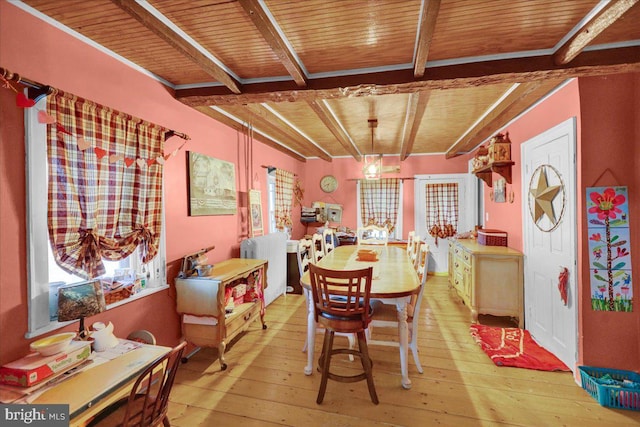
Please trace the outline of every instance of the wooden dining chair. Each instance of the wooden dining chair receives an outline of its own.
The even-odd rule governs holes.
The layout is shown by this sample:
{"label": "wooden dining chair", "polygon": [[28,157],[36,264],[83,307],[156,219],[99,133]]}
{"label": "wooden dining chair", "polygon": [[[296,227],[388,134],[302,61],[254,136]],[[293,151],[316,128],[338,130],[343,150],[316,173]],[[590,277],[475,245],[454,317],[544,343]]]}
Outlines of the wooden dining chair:
{"label": "wooden dining chair", "polygon": [[413,244],[414,238],[416,234],[414,230],[408,232],[407,242],[406,251],[408,255],[413,249]]}
{"label": "wooden dining chair", "polygon": [[[419,359],[418,350],[418,332],[420,308],[427,279],[429,246],[425,243],[421,243],[419,253],[419,263],[421,270],[417,273],[420,280],[420,288],[417,294],[412,295],[410,302],[407,305],[407,321],[409,329],[409,341],[408,346],[411,350],[416,367],[419,373],[423,373],[423,369]],[[373,312],[373,316],[367,332],[368,343],[371,345],[379,345],[399,347],[399,342],[389,340],[375,339],[375,330],[378,328],[394,328],[396,331],[398,327],[398,314],[396,306],[391,304],[386,304],[378,300],[372,302]]]}
{"label": "wooden dining chair", "polygon": [[150,331],[144,330],[137,330],[131,332],[127,337],[128,341],[129,340],[135,341],[147,344],[156,345],[156,339],[154,335]]}
{"label": "wooden dining chair", "polygon": [[[318,404],[322,403],[329,379],[349,383],[363,380],[367,381],[370,398],[375,405],[379,403],[373,380],[372,363],[368,350],[365,332],[371,320],[370,295],[373,271],[372,267],[356,270],[330,270],[311,264],[309,267],[310,279],[314,304],[314,315],[316,322],[325,327],[325,335],[321,354],[318,363],[322,376],[317,399]],[[360,358],[364,372],[353,375],[340,375],[330,371],[332,356],[337,354],[349,354]],[[358,340],[358,349],[344,348],[334,348],[334,337],[337,332],[348,333],[356,333]]]}
{"label": "wooden dining chair", "polygon": [[410,250],[408,255],[413,266],[417,269],[418,262],[420,249],[422,242],[420,236],[415,235],[413,239],[412,246],[411,250]]}
{"label": "wooden dining chair", "polygon": [[323,247],[323,252],[325,256],[335,248],[335,239],[336,239],[334,230],[329,228],[325,228],[322,233],[323,237],[322,241]]}
{"label": "wooden dining chair", "polygon": [[[298,243],[297,256],[300,278],[308,270],[309,266],[312,262],[312,247],[313,243],[311,239],[300,239]],[[349,344],[349,348],[355,348],[355,335],[350,333],[348,334],[337,334],[346,336]],[[304,293],[307,305],[309,304],[311,297],[310,291],[303,287],[303,293]],[[303,352],[307,351],[308,343],[308,337],[305,337],[305,342],[302,351]],[[322,331],[324,328],[319,328],[316,322],[316,332]],[[350,356],[350,360],[354,360],[352,356]]]}
{"label": "wooden dining chair", "polygon": [[364,227],[359,227],[357,230],[357,245],[382,245],[386,246],[388,244],[389,234],[387,227],[381,227],[374,225],[369,225]]}
{"label": "wooden dining chair", "polygon": [[129,396],[114,403],[103,410],[87,425],[91,427],[124,426],[146,427],[155,426],[161,423],[166,427],[171,426],[167,414],[170,393],[173,385],[176,373],[187,343],[183,341],[168,353],[158,359],[151,365],[146,368],[136,381]]}
{"label": "wooden dining chair", "polygon": [[324,250],[323,237],[321,233],[314,233],[311,238],[312,242],[312,247],[311,258],[313,263],[318,263],[325,255]]}

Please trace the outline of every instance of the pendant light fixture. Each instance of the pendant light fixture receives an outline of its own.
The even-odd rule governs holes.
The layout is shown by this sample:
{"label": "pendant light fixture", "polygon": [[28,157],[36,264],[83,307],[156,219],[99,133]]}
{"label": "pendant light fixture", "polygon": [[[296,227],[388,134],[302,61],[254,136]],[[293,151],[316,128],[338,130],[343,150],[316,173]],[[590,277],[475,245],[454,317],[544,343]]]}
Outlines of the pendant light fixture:
{"label": "pendant light fixture", "polygon": [[376,180],[381,178],[382,164],[382,154],[374,154],[374,130],[378,125],[377,119],[369,119],[368,124],[371,130],[371,154],[364,155],[364,160],[363,173],[365,180]]}

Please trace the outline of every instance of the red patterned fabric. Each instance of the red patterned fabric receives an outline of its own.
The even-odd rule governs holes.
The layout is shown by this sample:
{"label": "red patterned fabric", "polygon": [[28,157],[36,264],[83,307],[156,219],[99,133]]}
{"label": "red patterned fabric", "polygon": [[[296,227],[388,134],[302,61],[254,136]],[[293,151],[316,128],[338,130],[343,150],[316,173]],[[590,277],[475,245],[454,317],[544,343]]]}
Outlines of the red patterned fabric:
{"label": "red patterned fabric", "polygon": [[290,172],[280,169],[276,169],[276,174],[275,211],[276,227],[281,230],[288,226],[292,226],[291,213],[291,207],[293,198],[294,174]]}
{"label": "red patterned fabric", "polygon": [[454,236],[457,232],[459,214],[458,209],[458,183],[444,183],[442,184],[426,184],[426,210],[427,230],[431,236],[435,238],[436,246],[438,242],[438,238],[445,238]]}
{"label": "red patterned fabric", "polygon": [[569,371],[568,367],[554,355],[538,345],[533,339],[528,331],[517,328],[507,328],[495,327],[478,324],[471,324],[470,329],[470,334],[483,350],[497,366],[505,366],[548,371]]}
{"label": "red patterned fabric", "polygon": [[361,219],[363,225],[376,225],[382,227],[387,227],[390,233],[395,229],[399,209],[400,191],[400,180],[395,178],[386,178],[378,180],[360,180],[360,189]]}
{"label": "red patterned fabric", "polygon": [[[87,278],[95,277],[106,273],[101,259],[118,260],[128,257],[140,244],[142,262],[147,263],[156,255],[160,241],[161,223],[163,165],[156,163],[150,164],[144,161],[126,162],[122,159],[150,159],[163,155],[165,129],[69,94],[59,92],[47,98],[47,113],[56,119],[56,123],[47,125],[49,196],[48,209],[48,225],[50,241],[55,259],[63,270]],[[92,142],[95,149],[80,149],[76,137]]]}

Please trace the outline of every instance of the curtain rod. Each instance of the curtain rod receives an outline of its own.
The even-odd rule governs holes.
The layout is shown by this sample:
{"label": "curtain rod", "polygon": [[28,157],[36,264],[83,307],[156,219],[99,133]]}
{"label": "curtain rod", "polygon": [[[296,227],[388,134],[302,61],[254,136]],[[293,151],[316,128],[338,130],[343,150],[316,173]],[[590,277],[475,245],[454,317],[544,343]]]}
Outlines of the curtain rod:
{"label": "curtain rod", "polygon": [[[277,167],[270,165],[261,165],[262,168],[269,169],[278,169]],[[292,174],[297,177],[299,176],[295,173]]]}
{"label": "curtain rod", "polygon": [[[380,179],[398,179],[402,181],[407,180],[414,180],[417,178],[412,177],[394,178],[384,178],[384,177]],[[347,179],[347,181],[365,181],[368,179],[362,178],[349,178],[351,179]]]}
{"label": "curtain rod", "polygon": [[[47,85],[22,77],[18,73],[14,73],[4,67],[0,67],[0,76],[8,81],[13,81],[19,84],[26,86],[28,91],[28,97],[36,102],[40,100],[41,97],[49,95],[57,91],[57,89]],[[185,140],[189,140],[191,139],[187,134],[169,129],[165,134],[165,141],[171,137],[177,136]]]}

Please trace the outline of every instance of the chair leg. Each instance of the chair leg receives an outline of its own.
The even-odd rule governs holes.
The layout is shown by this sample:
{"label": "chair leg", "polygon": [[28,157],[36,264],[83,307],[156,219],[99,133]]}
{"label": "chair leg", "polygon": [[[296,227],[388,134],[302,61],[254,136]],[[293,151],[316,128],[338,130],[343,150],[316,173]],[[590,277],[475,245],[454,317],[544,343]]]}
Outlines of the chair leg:
{"label": "chair leg", "polygon": [[329,375],[329,370],[331,357],[331,353],[333,346],[334,332],[329,329],[325,330],[325,335],[323,345],[322,353],[320,357],[319,363],[321,370],[321,382],[317,398],[317,403],[320,404],[322,403],[327,386]]}
{"label": "chair leg", "polygon": [[423,369],[420,362],[418,354],[418,350],[415,344],[411,343],[410,346],[413,356],[416,367],[419,373],[421,374],[423,373]]}
{"label": "chair leg", "polygon": [[374,404],[378,404],[379,402],[375,388],[373,380],[372,371],[372,362],[368,352],[368,348],[366,339],[365,335],[365,331],[361,331],[357,333],[359,349],[361,354],[361,360],[363,368],[365,372],[369,391],[371,399]]}
{"label": "chair leg", "polygon": [[[356,336],[353,334],[348,334],[347,336],[349,347],[351,350],[355,349],[356,341]],[[349,359],[352,363],[355,360],[353,354],[349,354]]]}

